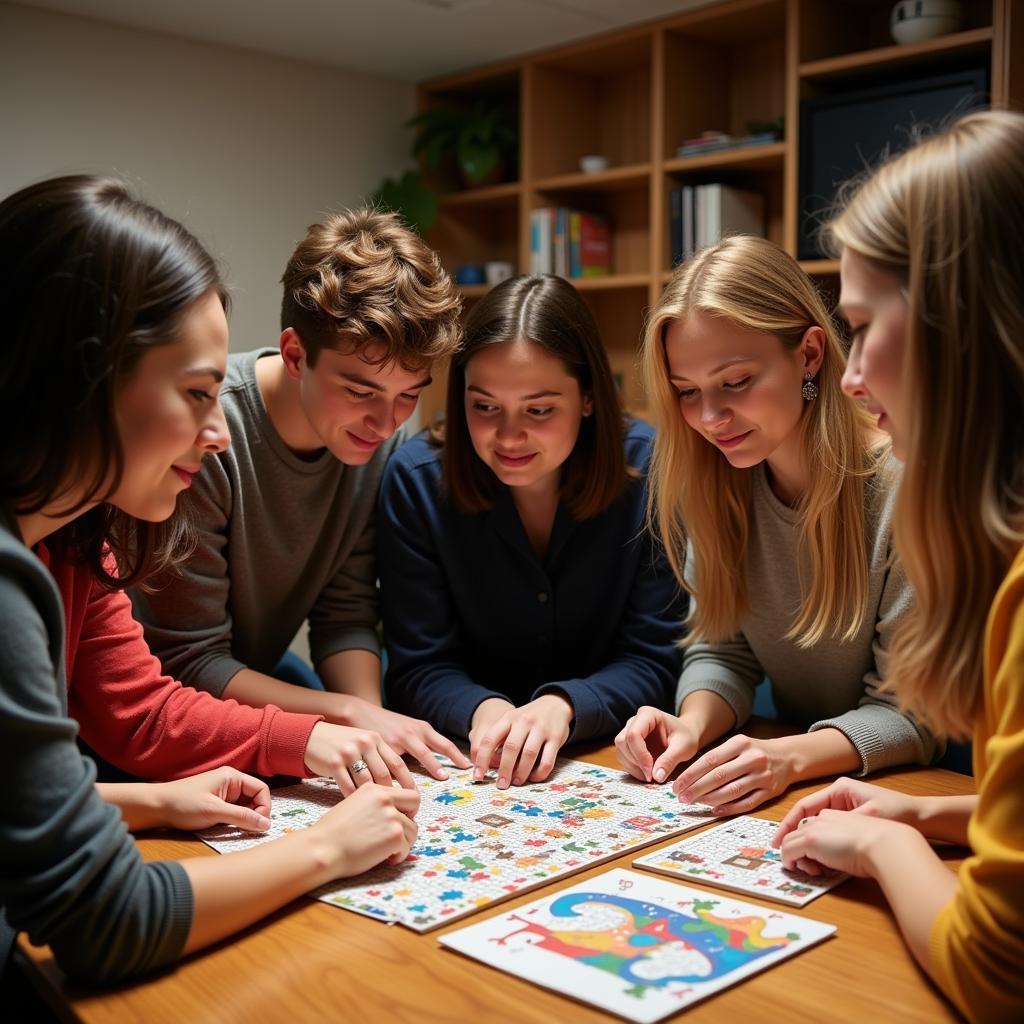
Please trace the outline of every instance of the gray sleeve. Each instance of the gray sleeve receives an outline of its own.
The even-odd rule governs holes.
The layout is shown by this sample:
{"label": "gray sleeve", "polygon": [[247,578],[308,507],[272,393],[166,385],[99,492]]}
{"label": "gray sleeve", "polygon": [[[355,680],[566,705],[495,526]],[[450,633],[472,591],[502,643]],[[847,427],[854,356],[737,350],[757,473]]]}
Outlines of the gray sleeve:
{"label": "gray sleeve", "polygon": [[232,514],[261,514],[259,509],[235,509],[231,484],[225,469],[217,458],[208,458],[194,479],[188,497],[198,534],[198,547],[187,560],[157,582],[155,591],[146,592],[134,587],[131,593],[134,615],[143,625],[148,646],[161,662],[165,673],[189,686],[207,691],[219,697],[233,677],[246,666],[232,655],[232,623],[229,607],[230,581],[227,558],[227,527]]}
{"label": "gray sleeve", "polygon": [[[690,694],[701,690],[715,692],[728,703],[736,717],[736,728],[740,728],[749,718],[752,712],[755,688],[764,676],[763,669],[742,632],[730,640],[712,643],[700,642],[689,645],[684,651],[682,672],[677,686],[675,709],[677,714],[682,701]],[[688,549],[685,573],[688,585],[695,590],[694,557],[692,546]],[[690,618],[696,610],[699,597],[690,596]]]}
{"label": "gray sleeve", "polygon": [[13,929],[26,931],[35,944],[49,944],[61,969],[78,981],[113,982],[169,964],[180,956],[191,926],[193,908],[192,886],[179,863],[144,863],[117,810],[102,801],[94,788],[95,768],[81,756],[75,745],[76,725],[65,713],[58,695],[64,681],[57,676],[43,617],[23,585],[6,572],[0,581],[0,745],[0,773],[6,789],[0,826],[0,902]]}
{"label": "gray sleeve", "polygon": [[681,703],[689,694],[703,690],[716,693],[728,703],[736,716],[736,728],[741,727],[749,719],[753,707],[754,691],[765,673],[742,633],[730,640],[716,643],[699,642],[688,646],[684,652],[682,673],[677,687],[675,709],[677,713]]}
{"label": "gray sleeve", "polygon": [[900,564],[896,561],[887,571],[880,602],[872,646],[874,665],[864,676],[864,691],[856,708],[836,717],[812,723],[808,732],[831,727],[840,730],[855,747],[862,760],[861,775],[894,765],[914,763],[929,764],[941,751],[941,744],[909,714],[899,711],[896,696],[885,688],[888,660],[888,651],[894,632],[909,609],[913,599],[912,589]]}
{"label": "gray sleeve", "polygon": [[[379,617],[376,559],[376,526],[372,513],[365,513],[366,520],[357,541],[333,578],[322,590],[308,616],[310,652],[314,667],[337,652],[355,649],[367,650],[379,655],[380,651],[378,635],[376,629]],[[371,501],[376,502],[376,487]]]}
{"label": "gray sleeve", "polygon": [[314,667],[332,655],[345,650],[362,649],[380,655],[380,647],[377,629],[380,615],[376,557],[376,503],[385,465],[393,452],[405,438],[400,430],[391,440],[383,445],[372,461],[364,468],[357,493],[359,499],[349,511],[353,527],[359,530],[358,538],[334,576],[317,597],[308,617],[310,652]]}

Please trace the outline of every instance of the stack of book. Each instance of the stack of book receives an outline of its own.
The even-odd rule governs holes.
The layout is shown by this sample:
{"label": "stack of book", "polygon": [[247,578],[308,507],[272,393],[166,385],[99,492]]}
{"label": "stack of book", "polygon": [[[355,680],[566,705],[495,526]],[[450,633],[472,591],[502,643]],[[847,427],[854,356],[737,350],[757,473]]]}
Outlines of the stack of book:
{"label": "stack of book", "polygon": [[736,136],[716,131],[708,131],[697,137],[684,140],[676,152],[677,157],[697,156],[715,151],[769,145],[779,140],[779,134],[773,131],[756,133],[743,136]]}
{"label": "stack of book", "polygon": [[763,196],[759,193],[716,183],[696,186],[686,186],[669,191],[671,262],[673,266],[688,258],[698,249],[715,244],[729,234],[745,234],[764,235]]}
{"label": "stack of book", "polygon": [[607,218],[602,215],[559,207],[544,207],[532,211],[530,268],[532,273],[552,273],[568,278],[603,276],[611,273],[612,265],[611,229]]}

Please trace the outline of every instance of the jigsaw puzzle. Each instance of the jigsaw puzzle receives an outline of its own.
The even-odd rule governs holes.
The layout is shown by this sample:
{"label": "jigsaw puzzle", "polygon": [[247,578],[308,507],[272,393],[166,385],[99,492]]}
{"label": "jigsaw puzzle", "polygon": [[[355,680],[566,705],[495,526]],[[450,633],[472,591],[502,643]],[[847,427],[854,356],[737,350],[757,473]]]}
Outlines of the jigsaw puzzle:
{"label": "jigsaw puzzle", "polygon": [[618,868],[500,915],[441,936],[441,944],[499,969],[635,1021],[653,1022],[684,1008],[818,942],[835,931],[834,926],[759,907]]}
{"label": "jigsaw puzzle", "polygon": [[[450,769],[450,778],[444,782],[415,771],[421,792],[418,838],[408,859],[399,865],[378,867],[358,877],[333,882],[310,895],[336,906],[425,932],[499,901],[715,819],[709,807],[680,804],[669,787],[640,782],[615,769],[560,758],[548,781],[497,791],[491,774],[484,783],[472,783],[472,770]],[[262,843],[294,830],[310,826],[341,798],[333,780],[315,779],[274,791],[269,832],[257,835],[224,825],[197,833],[209,846],[224,853]]]}
{"label": "jigsaw puzzle", "polygon": [[633,861],[633,865],[684,880],[695,881],[795,906],[803,906],[850,877],[840,872],[814,877],[798,871],[788,871],[783,868],[779,851],[770,845],[779,823],[743,815],[669,847],[657,850]]}

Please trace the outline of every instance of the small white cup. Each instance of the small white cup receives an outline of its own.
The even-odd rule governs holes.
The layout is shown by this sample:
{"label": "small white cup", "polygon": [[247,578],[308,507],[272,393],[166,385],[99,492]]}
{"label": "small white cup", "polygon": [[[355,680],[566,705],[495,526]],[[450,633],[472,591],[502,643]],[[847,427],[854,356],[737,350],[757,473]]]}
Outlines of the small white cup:
{"label": "small white cup", "polygon": [[963,10],[959,0],[901,0],[892,7],[890,22],[891,33],[896,42],[903,45],[920,42],[955,31],[960,28],[963,18]]}
{"label": "small white cup", "polygon": [[609,166],[609,161],[608,157],[602,154],[591,154],[580,157],[579,165],[582,172],[588,174],[595,174],[607,170]]}
{"label": "small white cup", "polygon": [[490,261],[485,263],[484,269],[486,281],[488,285],[493,286],[497,285],[513,276],[514,270],[512,263],[508,261]]}

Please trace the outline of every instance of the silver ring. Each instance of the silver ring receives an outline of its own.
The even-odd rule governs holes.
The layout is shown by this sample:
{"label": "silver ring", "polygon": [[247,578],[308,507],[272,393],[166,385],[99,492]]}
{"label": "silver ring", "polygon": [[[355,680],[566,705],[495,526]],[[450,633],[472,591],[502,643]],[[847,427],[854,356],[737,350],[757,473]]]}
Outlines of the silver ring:
{"label": "silver ring", "polygon": [[350,769],[351,775],[369,770],[365,761],[360,759],[353,763]]}

